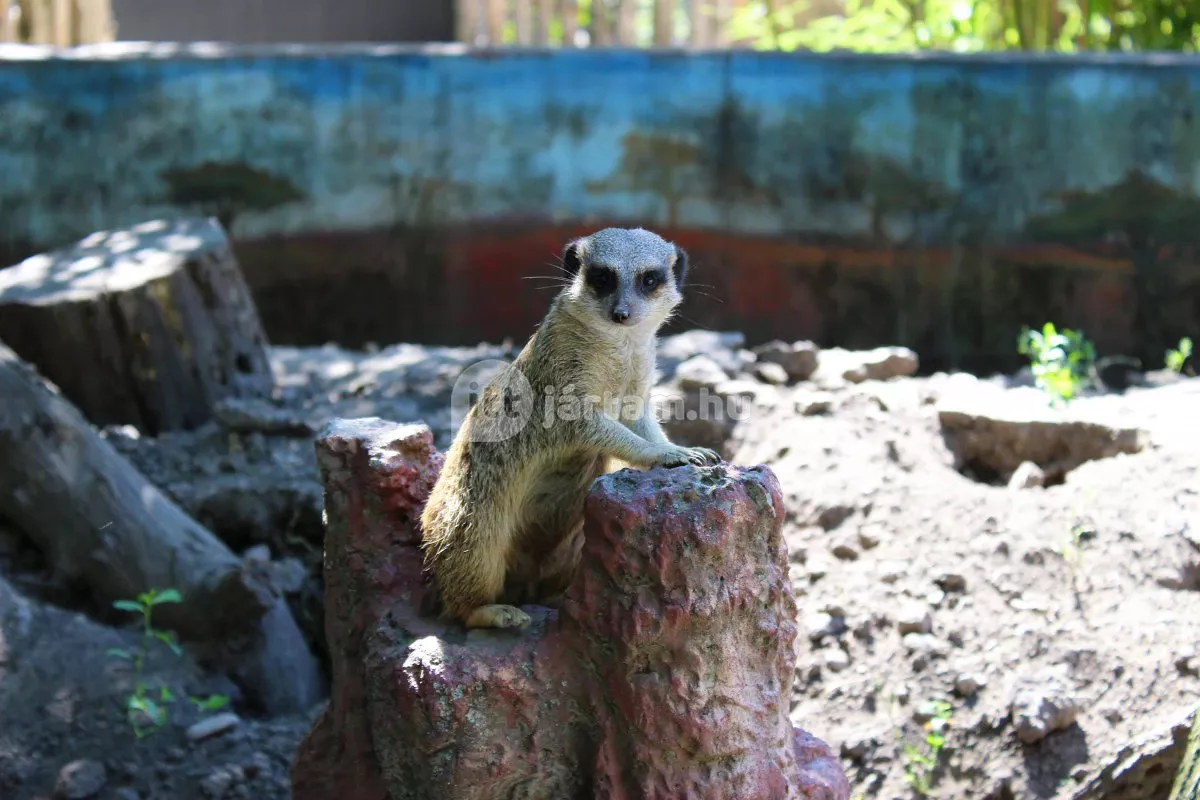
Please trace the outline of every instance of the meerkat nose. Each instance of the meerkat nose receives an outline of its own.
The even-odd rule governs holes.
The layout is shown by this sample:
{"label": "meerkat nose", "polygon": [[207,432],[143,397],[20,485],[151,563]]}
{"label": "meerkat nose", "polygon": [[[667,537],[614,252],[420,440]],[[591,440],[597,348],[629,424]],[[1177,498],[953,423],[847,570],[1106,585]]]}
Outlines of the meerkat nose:
{"label": "meerkat nose", "polygon": [[613,321],[619,324],[622,324],[628,321],[630,315],[627,309],[618,308],[613,310],[611,316]]}

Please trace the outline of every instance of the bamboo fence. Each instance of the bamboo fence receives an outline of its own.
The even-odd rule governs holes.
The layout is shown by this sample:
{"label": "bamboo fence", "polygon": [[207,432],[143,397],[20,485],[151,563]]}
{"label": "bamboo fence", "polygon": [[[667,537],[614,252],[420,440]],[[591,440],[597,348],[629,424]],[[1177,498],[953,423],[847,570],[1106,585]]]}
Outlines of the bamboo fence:
{"label": "bamboo fence", "polygon": [[75,45],[114,41],[115,28],[110,0],[0,0],[0,43],[44,44],[66,47]]}
{"label": "bamboo fence", "polygon": [[[456,0],[457,41],[480,46],[658,47],[726,47],[732,44],[729,39],[729,21],[735,8],[744,4],[747,0],[589,0]],[[780,0],[769,0],[769,5],[776,6]]]}

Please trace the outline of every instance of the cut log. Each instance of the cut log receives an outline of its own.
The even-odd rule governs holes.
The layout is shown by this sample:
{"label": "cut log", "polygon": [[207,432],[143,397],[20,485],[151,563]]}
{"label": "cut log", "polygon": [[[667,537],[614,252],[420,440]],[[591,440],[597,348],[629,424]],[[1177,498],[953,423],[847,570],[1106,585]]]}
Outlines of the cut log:
{"label": "cut log", "polygon": [[95,233],[71,247],[33,257],[0,272],[0,339],[59,388],[95,425],[130,424],[148,434],[193,427],[211,419],[216,402],[226,397],[268,397],[273,387],[265,337],[256,308],[224,232],[214,219],[148,222],[126,230]]}
{"label": "cut log", "polygon": [[157,626],[176,631],[184,640],[202,640],[206,651],[236,662],[226,665],[241,679],[247,692],[273,714],[305,710],[322,697],[319,669],[281,595],[272,584],[265,565],[243,561],[144,478],[93,429],[74,406],[4,344],[0,343],[0,510],[0,518],[7,519],[39,546],[56,572],[68,582],[84,585],[103,608],[152,588],[179,590],[183,602],[155,607]]}

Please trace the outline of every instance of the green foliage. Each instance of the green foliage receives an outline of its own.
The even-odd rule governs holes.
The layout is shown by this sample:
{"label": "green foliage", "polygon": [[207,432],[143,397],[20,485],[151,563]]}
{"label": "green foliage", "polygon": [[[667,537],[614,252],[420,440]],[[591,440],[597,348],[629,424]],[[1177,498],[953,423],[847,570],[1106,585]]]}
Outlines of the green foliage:
{"label": "green foliage", "polygon": [[904,745],[903,752],[905,764],[905,778],[915,791],[922,797],[930,796],[932,790],[933,774],[938,765],[940,754],[945,745],[952,714],[952,704],[943,700],[932,700],[925,703],[918,709],[921,714],[929,718],[924,727],[926,733],[923,751],[909,744]]}
{"label": "green foliage", "polygon": [[1073,399],[1086,384],[1090,382],[1095,360],[1095,350],[1093,344],[1079,331],[1064,328],[1060,333],[1051,322],[1046,322],[1041,331],[1024,328],[1018,339],[1018,352],[1030,359],[1032,370],[1038,387],[1049,395],[1052,404],[1066,403]]}
{"label": "green foliage", "polygon": [[[141,594],[134,600],[119,600],[112,603],[116,609],[141,614],[143,634],[139,648],[136,654],[121,648],[109,648],[105,653],[110,657],[131,662],[134,670],[134,691],[125,699],[126,714],[136,737],[140,738],[163,726],[168,721],[168,706],[176,700],[173,694],[166,685],[157,687],[157,691],[143,680],[145,660],[151,646],[155,640],[165,645],[177,656],[182,655],[182,650],[171,632],[154,629],[152,622],[152,610],[157,605],[183,602],[179,592],[174,589],[158,590],[152,589]],[[223,695],[213,695],[205,699],[189,698],[201,711],[215,711],[228,704],[229,698]]]}
{"label": "green foliage", "polygon": [[1195,52],[1200,44],[1200,9],[1197,4],[1178,0],[936,0],[846,0],[843,12],[813,17],[811,0],[785,0],[772,4],[764,0],[752,0],[736,12],[729,28],[732,37],[763,49],[851,50],[861,52],[911,52],[930,49],[963,52],[1002,51],[1108,51],[1163,50]]}
{"label": "green foliage", "polygon": [[1168,350],[1166,354],[1165,360],[1166,368],[1178,374],[1183,372],[1186,363],[1191,357],[1193,353],[1193,345],[1192,341],[1188,336],[1181,339],[1177,348],[1172,350]]}

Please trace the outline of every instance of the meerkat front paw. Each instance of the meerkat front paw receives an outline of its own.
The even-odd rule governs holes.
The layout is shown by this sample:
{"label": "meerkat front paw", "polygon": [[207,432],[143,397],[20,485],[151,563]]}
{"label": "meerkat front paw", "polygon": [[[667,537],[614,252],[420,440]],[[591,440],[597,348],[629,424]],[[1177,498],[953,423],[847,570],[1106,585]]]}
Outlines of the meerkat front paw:
{"label": "meerkat front paw", "polygon": [[513,606],[500,604],[492,604],[476,608],[467,618],[464,625],[468,628],[526,628],[532,621],[528,614]]}
{"label": "meerkat front paw", "polygon": [[720,463],[722,459],[715,451],[702,447],[689,447],[673,446],[655,461],[655,466],[672,467],[688,465],[705,466]]}

